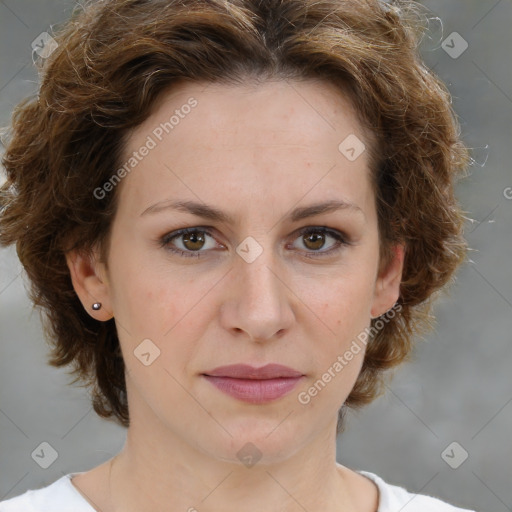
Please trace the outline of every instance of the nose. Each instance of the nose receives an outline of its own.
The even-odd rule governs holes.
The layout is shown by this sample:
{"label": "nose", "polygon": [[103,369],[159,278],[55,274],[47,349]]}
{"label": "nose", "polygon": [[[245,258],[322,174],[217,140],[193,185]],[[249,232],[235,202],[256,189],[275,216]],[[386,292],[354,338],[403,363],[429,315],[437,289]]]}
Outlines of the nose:
{"label": "nose", "polygon": [[295,319],[294,308],[297,299],[286,283],[286,272],[269,249],[265,249],[254,261],[250,262],[241,257],[237,257],[230,275],[230,281],[227,288],[231,291],[221,307],[221,322],[223,327],[238,337],[244,337],[251,341],[264,342],[281,336],[291,328]]}

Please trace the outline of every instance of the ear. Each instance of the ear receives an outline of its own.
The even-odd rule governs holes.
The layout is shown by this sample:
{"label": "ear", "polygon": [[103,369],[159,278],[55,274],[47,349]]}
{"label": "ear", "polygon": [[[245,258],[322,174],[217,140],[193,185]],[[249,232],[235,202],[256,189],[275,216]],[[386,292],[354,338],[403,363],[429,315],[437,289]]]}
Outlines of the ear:
{"label": "ear", "polygon": [[379,271],[375,285],[374,294],[371,311],[371,318],[377,318],[393,307],[399,297],[405,251],[404,245],[396,245],[391,248],[392,257]]}
{"label": "ear", "polygon": [[[81,251],[73,250],[66,253],[66,259],[74,289],[86,311],[94,318],[100,321],[107,321],[113,317],[111,305],[110,288],[107,276],[107,270],[105,264],[100,261],[99,252],[94,248],[90,251]],[[97,310],[92,309],[92,305],[97,302],[101,303],[101,308]]]}

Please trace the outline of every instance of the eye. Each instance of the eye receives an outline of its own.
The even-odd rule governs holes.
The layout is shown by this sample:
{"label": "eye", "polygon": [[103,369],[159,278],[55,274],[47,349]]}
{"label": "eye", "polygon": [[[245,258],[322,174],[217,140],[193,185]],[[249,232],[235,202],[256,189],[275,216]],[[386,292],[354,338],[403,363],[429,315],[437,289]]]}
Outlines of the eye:
{"label": "eye", "polygon": [[[199,258],[204,251],[200,251],[204,246],[206,237],[214,238],[213,237],[210,232],[204,229],[198,227],[196,228],[184,228],[166,235],[160,240],[160,245],[170,251],[186,257],[195,257]],[[171,241],[182,238],[181,242],[184,249],[177,248],[172,246]]]}
{"label": "eye", "polygon": [[[192,228],[184,228],[165,235],[159,241],[160,246],[173,253],[186,257],[194,257],[199,258],[204,253],[215,248],[215,241],[209,248],[207,242],[208,238],[214,239],[213,235],[207,229],[199,227]],[[332,229],[318,226],[302,228],[297,234],[297,238],[302,241],[306,248],[304,256],[313,258],[330,256],[342,249],[344,246],[349,245],[348,238],[342,233]],[[335,241],[328,250],[319,250],[324,247],[326,238],[334,239]],[[181,244],[181,248],[174,245],[176,239]],[[224,248],[223,244],[219,244]]]}
{"label": "eye", "polygon": [[[335,253],[339,252],[344,246],[349,245],[348,238],[341,232],[325,227],[307,227],[301,229],[299,232],[299,238],[310,251],[307,251],[304,255],[305,257],[316,258],[320,257],[331,256]],[[324,247],[326,237],[334,239],[335,243],[331,245],[331,249],[320,251],[320,249]]]}

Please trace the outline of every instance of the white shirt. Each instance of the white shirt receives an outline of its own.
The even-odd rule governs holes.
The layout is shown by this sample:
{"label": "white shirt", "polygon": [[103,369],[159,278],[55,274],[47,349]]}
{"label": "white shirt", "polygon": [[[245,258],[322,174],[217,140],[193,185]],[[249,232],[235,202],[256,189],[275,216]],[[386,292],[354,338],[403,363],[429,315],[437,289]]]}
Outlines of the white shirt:
{"label": "white shirt", "polygon": [[[82,473],[69,473],[48,486],[35,490],[29,490],[19,496],[0,502],[0,512],[96,512],[95,510],[71,482],[72,477]],[[386,483],[378,475],[365,471],[357,471],[375,482],[379,490],[379,503],[377,512],[475,512],[475,511],[456,507],[431,496],[410,493],[401,487]]]}

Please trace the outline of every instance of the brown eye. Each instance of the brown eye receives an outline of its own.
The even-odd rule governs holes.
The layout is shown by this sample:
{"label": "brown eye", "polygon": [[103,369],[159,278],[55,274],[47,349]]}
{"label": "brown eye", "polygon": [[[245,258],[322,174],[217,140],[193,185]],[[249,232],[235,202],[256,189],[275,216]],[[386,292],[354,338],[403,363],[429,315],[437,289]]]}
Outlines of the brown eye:
{"label": "brown eye", "polygon": [[[343,234],[335,230],[324,227],[305,227],[299,233],[299,237],[302,241],[303,246],[307,249],[304,254],[304,256],[313,258],[331,256],[340,250],[345,246],[350,244],[347,237]],[[326,239],[333,238],[336,241],[326,250],[321,250],[326,244]]]}
{"label": "brown eye", "polygon": [[309,249],[314,250],[321,250],[325,243],[325,235],[317,232],[307,233],[307,234],[303,235],[303,239],[305,244]]}
{"label": "brown eye", "polygon": [[[204,256],[211,250],[216,248],[215,242],[212,246],[208,247],[208,237],[215,241],[213,236],[208,230],[197,227],[198,228],[185,228],[168,234],[161,238],[159,242],[160,246],[171,252],[187,257],[194,257],[198,258]],[[344,234],[332,229],[324,227],[306,227],[301,230],[296,238],[302,240],[302,245],[306,249],[298,248],[306,257],[324,257],[331,256],[345,246],[350,244],[347,237]],[[322,250],[326,245],[326,240],[330,238],[336,242],[330,244],[327,250]],[[181,244],[181,248],[176,246],[177,244]]]}
{"label": "brown eye", "polygon": [[[196,228],[185,228],[166,235],[160,239],[160,246],[171,252],[188,257],[199,257],[209,249],[213,247],[207,247],[203,250],[207,244],[207,238],[213,238],[210,232],[204,229]],[[175,241],[181,242],[182,248],[175,246]]]}
{"label": "brown eye", "polygon": [[205,238],[200,232],[194,232],[181,235],[183,244],[188,250],[195,251],[200,250],[203,246],[205,242]]}

